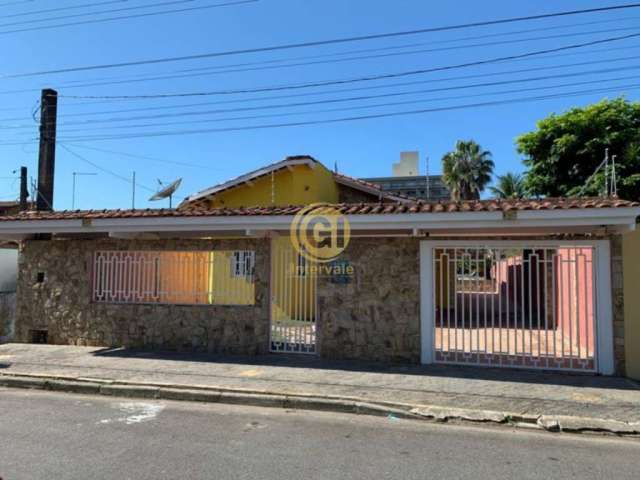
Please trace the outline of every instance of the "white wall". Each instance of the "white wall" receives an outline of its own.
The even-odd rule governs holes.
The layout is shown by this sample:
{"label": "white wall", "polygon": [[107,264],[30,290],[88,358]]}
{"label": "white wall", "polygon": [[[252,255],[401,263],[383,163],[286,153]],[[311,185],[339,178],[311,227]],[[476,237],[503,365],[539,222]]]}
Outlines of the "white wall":
{"label": "white wall", "polygon": [[18,249],[12,249],[0,248],[0,293],[5,292],[16,292],[16,287],[18,264]]}

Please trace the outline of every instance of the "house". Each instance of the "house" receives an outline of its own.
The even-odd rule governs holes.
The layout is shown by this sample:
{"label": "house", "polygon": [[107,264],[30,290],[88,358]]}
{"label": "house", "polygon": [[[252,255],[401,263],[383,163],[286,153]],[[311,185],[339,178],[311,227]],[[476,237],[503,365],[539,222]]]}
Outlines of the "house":
{"label": "house", "polygon": [[[625,359],[621,245],[621,234],[635,229],[640,204],[611,198],[426,202],[392,197],[364,183],[329,172],[310,157],[293,157],[190,197],[177,209],[69,211],[31,211],[0,217],[0,239],[20,243],[16,340],[23,342],[177,349],[234,354],[303,353],[334,359],[356,359],[388,362],[445,363],[569,370],[607,374],[624,373]],[[335,201],[317,211],[279,198],[287,190],[305,203],[328,199]],[[374,202],[347,202],[350,194],[376,196]],[[310,252],[319,247],[333,249],[331,261]],[[287,179],[297,170],[316,180]],[[316,187],[321,180],[327,186],[321,196]]]}
{"label": "house", "polygon": [[409,197],[384,191],[377,185],[328,170],[322,163],[307,155],[293,156],[209,188],[188,197],[179,205],[179,209],[196,208],[227,208],[258,206],[306,205],[319,202],[333,203],[384,202],[402,202],[411,201]]}

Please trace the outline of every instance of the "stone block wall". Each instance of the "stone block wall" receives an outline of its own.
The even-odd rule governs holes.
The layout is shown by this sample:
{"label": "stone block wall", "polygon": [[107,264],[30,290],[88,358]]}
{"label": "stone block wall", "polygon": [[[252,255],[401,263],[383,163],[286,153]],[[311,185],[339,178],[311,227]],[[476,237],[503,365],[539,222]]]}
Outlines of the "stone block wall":
{"label": "stone block wall", "polygon": [[404,238],[378,238],[364,239],[353,238],[345,251],[339,258],[339,262],[348,261],[354,268],[354,276],[345,283],[332,283],[329,277],[318,278],[318,301],[319,309],[318,330],[319,352],[322,357],[337,359],[350,359],[420,363],[420,331],[419,240]]}
{"label": "stone block wall", "polygon": [[[31,342],[33,330],[47,330],[48,343],[99,346],[115,346],[241,354],[262,354],[268,352],[269,332],[269,298],[268,294],[269,256],[269,242],[263,239],[223,240],[155,240],[151,241],[103,239],[99,240],[66,240],[28,241],[23,244],[19,259],[18,296],[16,318],[15,341]],[[247,306],[129,304],[95,303],[91,301],[91,288],[90,275],[93,253],[99,250],[256,250],[255,288],[256,298],[255,305]]]}
{"label": "stone block wall", "polygon": [[14,331],[16,307],[16,293],[6,293],[0,292],[0,343],[8,342],[12,340]]}

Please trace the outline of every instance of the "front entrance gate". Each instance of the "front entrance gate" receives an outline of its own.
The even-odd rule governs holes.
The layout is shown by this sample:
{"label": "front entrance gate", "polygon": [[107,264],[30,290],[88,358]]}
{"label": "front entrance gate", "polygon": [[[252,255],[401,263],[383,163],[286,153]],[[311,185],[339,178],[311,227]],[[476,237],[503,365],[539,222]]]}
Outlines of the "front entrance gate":
{"label": "front entrance gate", "polygon": [[275,352],[304,353],[316,353],[317,279],[317,275],[306,258],[295,251],[289,237],[278,237],[271,240],[271,324],[270,351]]}
{"label": "front entrance gate", "polygon": [[441,245],[435,243],[430,249],[431,292],[432,360],[439,363],[467,364],[564,370],[597,371],[598,347],[596,276],[596,247],[588,245],[550,244],[538,245],[516,244],[479,246],[463,244],[450,247],[446,242]]}

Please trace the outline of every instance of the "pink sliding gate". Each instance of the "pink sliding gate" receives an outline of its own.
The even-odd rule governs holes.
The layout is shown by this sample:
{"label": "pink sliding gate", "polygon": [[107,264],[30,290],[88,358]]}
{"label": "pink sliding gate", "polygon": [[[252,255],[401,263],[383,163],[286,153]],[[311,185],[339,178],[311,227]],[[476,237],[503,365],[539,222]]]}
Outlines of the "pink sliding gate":
{"label": "pink sliding gate", "polygon": [[464,247],[450,248],[442,246],[433,249],[434,321],[434,346],[436,362],[447,363],[568,370],[594,371],[596,367],[596,347],[594,246],[572,246]]}

